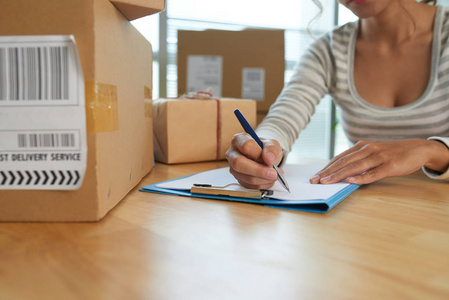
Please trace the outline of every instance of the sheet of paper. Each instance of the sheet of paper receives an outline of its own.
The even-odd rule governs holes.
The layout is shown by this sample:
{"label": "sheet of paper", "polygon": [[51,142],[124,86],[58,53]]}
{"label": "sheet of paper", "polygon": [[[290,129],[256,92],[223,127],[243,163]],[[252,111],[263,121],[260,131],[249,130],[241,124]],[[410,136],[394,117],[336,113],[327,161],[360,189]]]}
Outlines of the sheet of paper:
{"label": "sheet of paper", "polygon": [[[286,192],[279,182],[276,182],[272,189],[274,193],[270,198],[282,200],[291,200],[302,201],[323,199],[327,199],[350,184],[346,183],[339,183],[326,185],[318,184],[310,184],[309,179],[326,164],[320,163],[318,164],[309,164],[305,165],[293,164],[288,164],[283,167],[284,171],[284,175],[290,187],[291,193]],[[229,172],[229,167],[226,167],[196,174],[192,176],[185,178],[164,183],[158,184],[157,187],[162,188],[185,190],[190,190],[193,184],[210,184],[216,186],[224,186],[230,183],[238,183],[235,179]]]}

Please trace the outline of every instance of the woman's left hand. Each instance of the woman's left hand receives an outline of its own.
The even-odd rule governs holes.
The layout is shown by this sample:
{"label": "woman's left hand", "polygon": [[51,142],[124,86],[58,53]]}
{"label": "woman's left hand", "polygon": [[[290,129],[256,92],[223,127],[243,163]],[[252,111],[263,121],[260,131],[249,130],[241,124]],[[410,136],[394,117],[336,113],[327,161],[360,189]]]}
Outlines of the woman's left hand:
{"label": "woman's left hand", "polygon": [[449,162],[449,150],[443,143],[434,140],[418,139],[407,139],[403,140],[372,142],[360,141],[353,147],[333,158],[327,166],[310,179],[310,183],[323,183],[321,184],[335,183],[344,180],[349,183],[362,184],[366,184],[371,183],[385,177],[392,177],[406,175],[414,172],[425,166],[433,170],[443,172],[448,168]]}

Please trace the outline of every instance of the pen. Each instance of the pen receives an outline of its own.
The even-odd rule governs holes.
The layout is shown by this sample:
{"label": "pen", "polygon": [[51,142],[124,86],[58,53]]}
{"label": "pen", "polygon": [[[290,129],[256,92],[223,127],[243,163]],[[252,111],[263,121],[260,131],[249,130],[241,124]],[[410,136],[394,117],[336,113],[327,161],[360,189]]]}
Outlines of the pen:
{"label": "pen", "polygon": [[[240,109],[236,109],[235,108],[234,113],[245,131],[247,133],[257,142],[259,146],[263,149],[263,144],[255,132],[239,110]],[[273,167],[276,171],[278,178],[279,181],[286,190],[290,193],[290,190],[288,185],[284,177],[276,165],[273,165]]]}

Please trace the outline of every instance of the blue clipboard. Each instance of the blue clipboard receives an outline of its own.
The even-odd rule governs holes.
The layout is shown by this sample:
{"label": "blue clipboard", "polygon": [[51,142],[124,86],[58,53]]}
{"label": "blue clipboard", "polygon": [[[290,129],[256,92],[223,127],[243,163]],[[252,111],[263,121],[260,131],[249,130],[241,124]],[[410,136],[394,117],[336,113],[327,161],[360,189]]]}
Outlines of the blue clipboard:
{"label": "blue clipboard", "polygon": [[194,194],[187,190],[182,190],[163,188],[158,187],[157,185],[175,180],[183,179],[194,175],[190,175],[184,177],[154,184],[145,186],[139,189],[139,191],[157,193],[162,194],[184,196],[189,197],[228,201],[247,203],[262,205],[268,207],[274,208],[321,213],[325,213],[329,211],[353,192],[361,186],[352,183],[326,199],[308,200],[295,201],[289,200],[263,199],[256,199],[241,197],[233,197],[217,195],[199,194]]}

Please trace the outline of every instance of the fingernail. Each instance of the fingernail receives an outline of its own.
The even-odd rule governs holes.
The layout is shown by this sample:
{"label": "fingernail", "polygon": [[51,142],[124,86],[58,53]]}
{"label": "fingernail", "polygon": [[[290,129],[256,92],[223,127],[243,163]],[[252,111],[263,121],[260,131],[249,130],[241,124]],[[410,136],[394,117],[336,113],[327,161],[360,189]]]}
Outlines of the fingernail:
{"label": "fingernail", "polygon": [[270,162],[274,162],[276,159],[276,155],[275,157],[274,153],[268,152],[267,154],[267,158],[268,158]]}
{"label": "fingernail", "polygon": [[320,179],[320,176],[318,175],[314,175],[309,181],[312,183],[319,183]]}
{"label": "fingernail", "polygon": [[269,170],[267,173],[267,177],[270,179],[275,179],[277,178],[277,174],[275,170],[273,169]]}
{"label": "fingernail", "polygon": [[346,182],[351,183],[355,183],[356,182],[356,178],[354,177],[350,177],[346,179]]}
{"label": "fingernail", "polygon": [[330,181],[331,180],[331,176],[328,176],[320,179],[320,183],[326,183]]}

